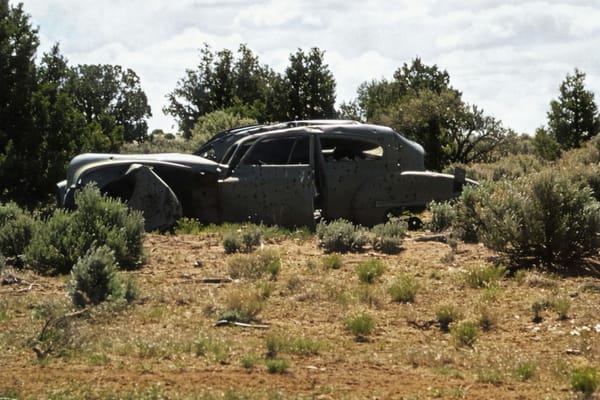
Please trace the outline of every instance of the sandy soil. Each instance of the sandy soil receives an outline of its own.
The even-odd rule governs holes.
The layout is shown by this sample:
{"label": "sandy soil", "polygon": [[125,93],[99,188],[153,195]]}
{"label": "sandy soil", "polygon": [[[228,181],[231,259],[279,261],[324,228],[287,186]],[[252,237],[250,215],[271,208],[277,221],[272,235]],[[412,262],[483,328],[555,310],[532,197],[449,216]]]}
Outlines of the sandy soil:
{"label": "sandy soil", "polygon": [[[341,269],[325,269],[322,264],[324,253],[314,238],[286,237],[265,241],[261,247],[278,252],[283,264],[276,278],[228,280],[231,255],[224,254],[219,233],[197,235],[148,235],[145,244],[149,262],[138,271],[125,272],[136,280],[141,296],[129,307],[100,306],[69,318],[65,326],[57,326],[57,339],[38,340],[49,316],[39,316],[44,307],[73,313],[64,287],[67,277],[48,278],[21,271],[11,271],[20,281],[0,286],[0,398],[168,398],[234,398],[403,399],[454,398],[483,399],[555,399],[578,398],[570,380],[576,368],[600,367],[600,281],[592,274],[565,276],[532,271],[509,276],[487,287],[471,287],[464,276],[469,270],[491,264],[497,255],[479,245],[459,243],[454,250],[443,242],[415,240],[419,233],[404,241],[402,252],[391,256],[371,251],[344,255]],[[439,308],[450,305],[460,312],[460,321],[489,321],[491,328],[481,329],[473,345],[460,345],[452,334],[441,329],[437,319]],[[219,316],[237,298],[248,302],[247,292],[261,295],[261,309],[254,323],[269,327],[214,326]],[[414,303],[393,303],[387,290],[400,272],[408,275],[420,285]],[[379,258],[387,265],[384,275],[370,285],[359,282],[355,267],[364,260]],[[363,312],[374,319],[373,331],[360,341],[345,327],[346,320]],[[286,360],[290,366],[280,373],[268,372],[265,362],[269,341],[280,343],[276,358]],[[567,304],[566,317],[561,319],[553,304]],[[533,304],[543,304],[539,320],[534,321]],[[206,283],[208,278],[224,278],[221,283]],[[34,347],[46,354],[37,357]]]}

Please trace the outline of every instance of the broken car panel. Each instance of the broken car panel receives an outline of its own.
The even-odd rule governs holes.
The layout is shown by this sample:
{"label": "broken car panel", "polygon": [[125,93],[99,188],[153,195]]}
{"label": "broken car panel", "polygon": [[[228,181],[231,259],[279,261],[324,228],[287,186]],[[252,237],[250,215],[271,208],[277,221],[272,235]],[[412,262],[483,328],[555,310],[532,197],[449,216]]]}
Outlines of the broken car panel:
{"label": "broken car panel", "polygon": [[476,183],[466,178],[461,170],[454,175],[425,171],[423,147],[386,127],[347,121],[297,121],[281,124],[239,128],[217,134],[195,153],[204,155],[165,154],[137,155],[84,154],[75,157],[68,167],[67,180],[58,184],[60,205],[70,207],[74,206],[74,192],[90,182],[95,182],[103,193],[126,200],[131,208],[143,210],[147,230],[167,228],[183,215],[208,223],[248,221],[286,226],[314,226],[316,214],[327,220],[344,218],[358,224],[373,225],[385,221],[388,214],[423,207],[431,200],[443,201],[459,195],[465,183]]}

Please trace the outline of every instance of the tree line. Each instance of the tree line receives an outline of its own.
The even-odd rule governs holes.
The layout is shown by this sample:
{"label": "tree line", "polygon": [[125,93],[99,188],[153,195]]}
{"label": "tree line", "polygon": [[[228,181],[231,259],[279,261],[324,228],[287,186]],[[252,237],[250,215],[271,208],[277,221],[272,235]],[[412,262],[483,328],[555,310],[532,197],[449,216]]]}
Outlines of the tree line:
{"label": "tree line", "polygon": [[[198,66],[186,71],[173,90],[166,95],[167,104],[162,111],[174,117],[183,138],[190,138],[195,127],[203,117],[217,112],[265,123],[301,119],[341,118],[386,125],[423,145],[426,151],[426,167],[438,171],[451,164],[491,161],[524,137],[503,126],[502,122],[485,114],[482,109],[463,100],[461,92],[451,86],[449,73],[435,65],[425,65],[419,57],[397,69],[392,79],[366,81],[358,87],[356,99],[336,106],[336,81],[325,60],[325,52],[317,48],[299,49],[289,55],[289,64],[282,74],[265,65],[244,43],[235,51],[224,49],[216,51],[206,44],[200,50]],[[39,37],[22,5],[10,6],[7,0],[0,0],[0,201],[14,200],[24,205],[36,205],[54,192],[54,183],[64,178],[66,165],[73,156],[82,152],[115,152],[126,142],[143,142],[149,138],[147,120],[152,114],[138,76],[133,70],[108,64],[70,66],[57,44],[36,62]],[[600,131],[600,121],[593,93],[585,88],[585,74],[577,69],[561,83],[559,97],[550,103],[547,125],[538,129],[532,142],[536,152],[549,160],[555,158],[564,150],[579,146]]]}

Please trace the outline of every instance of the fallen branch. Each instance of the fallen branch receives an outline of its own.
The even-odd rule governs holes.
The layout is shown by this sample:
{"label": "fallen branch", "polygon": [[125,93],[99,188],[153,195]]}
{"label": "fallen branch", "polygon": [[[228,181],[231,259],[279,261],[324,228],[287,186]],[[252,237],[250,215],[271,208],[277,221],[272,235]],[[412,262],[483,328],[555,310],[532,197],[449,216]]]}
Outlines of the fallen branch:
{"label": "fallen branch", "polygon": [[230,325],[248,328],[263,329],[268,329],[269,327],[268,325],[243,323],[234,321],[224,320],[220,320],[216,322],[214,326],[221,326]]}
{"label": "fallen branch", "polygon": [[436,235],[431,235],[421,236],[414,238],[414,241],[419,242],[432,242],[430,241],[446,243],[448,239],[449,235],[450,234],[434,234]]}
{"label": "fallen branch", "polygon": [[180,276],[188,281],[188,282],[193,283],[207,283],[211,284],[226,283],[230,283],[234,281],[231,278],[227,277],[219,277],[199,278],[195,278],[187,274],[183,274]]}

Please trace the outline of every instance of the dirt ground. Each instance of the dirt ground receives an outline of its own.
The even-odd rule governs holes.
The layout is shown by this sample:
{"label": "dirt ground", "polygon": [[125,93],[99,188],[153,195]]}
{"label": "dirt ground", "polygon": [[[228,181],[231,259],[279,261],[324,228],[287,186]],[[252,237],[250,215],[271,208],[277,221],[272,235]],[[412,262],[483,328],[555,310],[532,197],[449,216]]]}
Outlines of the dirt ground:
{"label": "dirt ground", "polygon": [[[454,249],[444,242],[416,240],[423,233],[411,234],[398,254],[388,255],[370,251],[342,255],[343,263],[338,270],[323,266],[324,254],[314,237],[289,235],[264,241],[261,246],[281,255],[281,269],[275,278],[229,280],[231,255],[224,254],[220,233],[206,233],[198,235],[148,235],[145,242],[148,263],[137,271],[123,272],[136,280],[140,296],[131,306],[104,305],[80,312],[72,308],[64,286],[68,277],[46,278],[22,271],[4,271],[0,294],[0,398],[47,399],[105,398],[228,399],[265,398],[368,399],[567,399],[581,397],[571,381],[578,368],[600,368],[600,280],[592,273],[572,277],[534,271],[510,273],[496,283],[473,288],[466,277],[469,271],[490,265],[497,255],[480,245],[459,243]],[[221,312],[236,301],[257,301],[246,294],[260,293],[260,309],[252,327],[215,326]],[[475,321],[479,334],[471,345],[460,342],[454,333],[442,330],[437,318],[443,305],[459,310],[457,321]],[[413,303],[393,302],[388,290],[401,272],[419,285]],[[386,272],[372,284],[360,283],[355,267],[370,258],[383,260]],[[363,313],[373,317],[374,329],[360,340],[347,329],[346,321]],[[285,366],[274,372],[267,369],[269,345],[277,342],[275,359],[284,360]]]}

